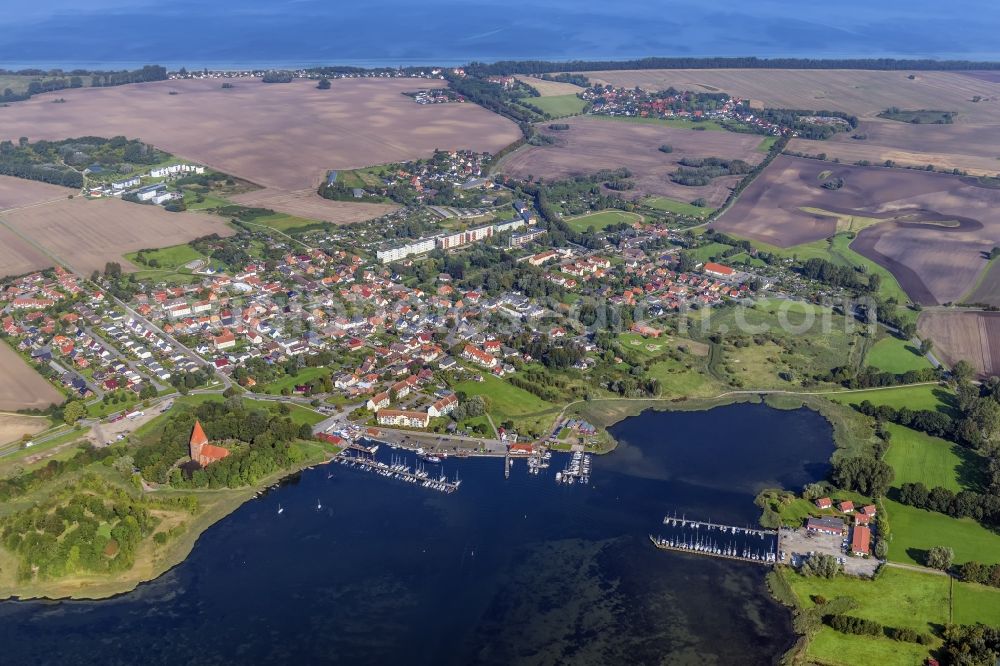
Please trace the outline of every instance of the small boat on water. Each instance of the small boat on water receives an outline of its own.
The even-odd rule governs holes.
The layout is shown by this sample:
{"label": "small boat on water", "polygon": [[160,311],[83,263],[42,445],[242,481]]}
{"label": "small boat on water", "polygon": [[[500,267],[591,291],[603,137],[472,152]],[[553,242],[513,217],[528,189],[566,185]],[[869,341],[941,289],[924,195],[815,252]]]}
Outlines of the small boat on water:
{"label": "small boat on water", "polygon": [[279,507],[277,512],[279,515],[283,513],[284,509],[279,503]]}

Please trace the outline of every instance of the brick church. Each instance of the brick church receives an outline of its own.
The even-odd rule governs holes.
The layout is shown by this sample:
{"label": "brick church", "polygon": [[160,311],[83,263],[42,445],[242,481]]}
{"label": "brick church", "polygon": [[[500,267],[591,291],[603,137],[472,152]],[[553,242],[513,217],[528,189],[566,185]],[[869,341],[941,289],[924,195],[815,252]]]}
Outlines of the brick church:
{"label": "brick church", "polygon": [[207,436],[199,421],[195,422],[189,445],[191,459],[196,462],[202,467],[207,466],[224,458],[230,454],[228,449],[210,444]]}

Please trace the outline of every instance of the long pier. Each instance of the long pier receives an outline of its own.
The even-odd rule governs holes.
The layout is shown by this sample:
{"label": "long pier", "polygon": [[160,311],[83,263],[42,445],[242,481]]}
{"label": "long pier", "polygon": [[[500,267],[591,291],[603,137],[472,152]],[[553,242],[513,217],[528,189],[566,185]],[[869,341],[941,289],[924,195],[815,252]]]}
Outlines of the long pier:
{"label": "long pier", "polygon": [[758,529],[746,527],[740,527],[718,524],[710,522],[691,520],[684,517],[678,518],[675,516],[665,516],[662,524],[674,527],[711,530],[719,530],[724,533],[752,535],[757,536],[777,536],[778,532],[774,530]]}

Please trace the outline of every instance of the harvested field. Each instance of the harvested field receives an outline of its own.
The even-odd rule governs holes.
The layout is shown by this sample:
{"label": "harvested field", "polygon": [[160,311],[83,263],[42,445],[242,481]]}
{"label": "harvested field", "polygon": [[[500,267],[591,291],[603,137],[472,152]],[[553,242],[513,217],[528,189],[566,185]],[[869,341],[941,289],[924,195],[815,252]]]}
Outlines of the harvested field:
{"label": "harvested field", "polygon": [[548,81],[534,77],[527,76],[525,77],[519,77],[519,80],[536,89],[542,97],[569,95],[575,95],[585,89],[570,83]]}
{"label": "harvested field", "polygon": [[54,403],[61,403],[64,399],[63,395],[5,343],[0,343],[0,376],[4,380],[0,384],[0,411],[12,411],[35,408],[43,409]]}
{"label": "harvested field", "polygon": [[251,207],[260,207],[304,218],[336,224],[348,224],[379,217],[397,209],[396,205],[330,200],[320,197],[315,190],[302,190],[294,192],[266,189],[229,197],[232,202]]}
{"label": "harvested field", "polygon": [[[46,94],[0,109],[1,138],[59,139],[84,135],[137,137],[164,150],[267,187],[293,191],[317,186],[327,169],[349,169],[431,155],[435,148],[497,151],[521,136],[516,124],[473,104],[418,105],[401,93],[442,85],[442,81],[406,79],[335,79],[330,90],[317,90],[315,82],[297,81],[287,84],[267,84],[241,79],[230,89],[222,89],[219,81],[203,80],[168,81],[115,87],[69,90]],[[66,99],[65,104],[51,104],[54,95]]]}
{"label": "harvested field", "polygon": [[49,420],[44,417],[35,417],[17,414],[0,413],[0,444],[8,444],[19,440],[26,435],[33,435],[49,427]]}
{"label": "harvested field", "polygon": [[[816,210],[845,215],[858,215],[885,220],[861,230],[851,248],[888,269],[914,301],[929,305],[958,300],[973,287],[987,263],[986,255],[1000,237],[1000,190],[974,186],[974,180],[934,173],[839,165],[780,155],[713,226],[720,230],[785,248],[830,237],[836,230],[836,217],[819,214]],[[835,191],[822,188],[821,174],[843,179],[843,186]]]}
{"label": "harvested field", "polygon": [[[620,194],[630,198],[661,196],[687,202],[703,197],[711,208],[721,205],[741,176],[726,176],[714,179],[709,185],[694,187],[683,186],[671,181],[669,175],[677,169],[679,160],[685,157],[716,157],[743,160],[751,164],[759,164],[765,155],[755,150],[762,140],[758,135],[688,130],[650,124],[635,123],[591,116],[567,119],[570,130],[554,131],[541,124],[538,130],[556,140],[553,145],[524,147],[502,159],[500,171],[516,177],[531,175],[551,180],[591,174],[602,169],[628,168],[633,174],[635,188]],[[662,144],[670,144],[674,150],[668,154],[658,150]]]}
{"label": "harvested field", "polygon": [[[160,207],[126,202],[116,199],[89,200],[78,198],[71,200],[66,199],[0,214],[0,223],[39,246],[55,259],[78,272],[86,274],[104,268],[107,261],[117,261],[128,271],[136,268],[122,258],[123,254],[146,248],[158,248],[180,244],[208,234],[230,235],[234,232],[221,217],[196,213],[170,213]],[[44,265],[54,264],[50,258]],[[13,274],[23,272],[14,269]]]}
{"label": "harvested field", "polygon": [[0,277],[7,276],[22,275],[36,270],[53,267],[56,263],[31,243],[22,238],[8,228],[2,225],[2,215],[0,215]]}
{"label": "harvested field", "polygon": [[918,320],[918,335],[934,340],[934,354],[951,366],[959,360],[965,360],[975,367],[982,377],[1000,375],[1000,313],[949,311],[928,311],[921,314]]}
{"label": "harvested field", "polygon": [[63,199],[76,192],[76,190],[46,183],[7,176],[0,175],[0,211],[32,205],[58,199]]}
{"label": "harvested field", "polygon": [[979,281],[971,291],[963,299],[964,302],[975,304],[982,304],[1000,307],[1000,261],[994,259],[985,270],[985,272],[980,276]]}
{"label": "harvested field", "polygon": [[[627,87],[637,86],[649,90],[661,90],[671,87],[695,91],[726,92],[735,96],[761,101],[768,107],[842,111],[870,119],[891,106],[907,109],[941,108],[958,112],[955,123],[1000,123],[1000,82],[985,80],[957,72],[907,71],[740,69],[679,70],[627,70],[583,73],[595,82]],[[983,98],[978,102],[970,101],[977,95]]]}
{"label": "harvested field", "polygon": [[[994,175],[1000,171],[1000,124],[956,124],[946,125],[901,123],[882,119],[861,120],[856,131],[851,133],[839,133],[827,141],[795,139],[789,144],[788,150],[814,155],[825,152],[827,159],[837,158],[843,162],[853,163],[864,159],[878,165],[890,159],[902,166],[924,166],[931,164],[940,169],[960,169],[976,175]],[[856,135],[867,137],[861,140],[851,138]]]}

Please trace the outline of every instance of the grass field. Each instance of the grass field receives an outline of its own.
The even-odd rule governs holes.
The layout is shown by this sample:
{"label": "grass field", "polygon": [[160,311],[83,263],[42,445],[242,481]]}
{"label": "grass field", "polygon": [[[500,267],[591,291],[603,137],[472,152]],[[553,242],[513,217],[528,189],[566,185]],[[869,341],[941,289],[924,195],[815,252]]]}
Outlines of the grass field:
{"label": "grass field", "polygon": [[694,121],[682,118],[665,118],[667,119],[624,116],[614,116],[596,115],[592,117],[618,121],[658,125],[682,129],[689,129],[715,131],[727,131],[723,126],[714,121]]}
{"label": "grass field", "polygon": [[894,485],[898,488],[901,484],[923,482],[929,489],[938,486],[947,488],[956,493],[964,489],[980,490],[985,479],[983,471],[988,463],[984,458],[959,445],[907,428],[889,423],[887,427],[892,436],[889,449],[884,458],[895,470]]}
{"label": "grass field", "polygon": [[455,384],[452,388],[457,392],[462,392],[469,396],[482,395],[489,399],[489,413],[497,425],[508,419],[513,421],[519,432],[532,431],[540,433],[550,426],[558,408],[552,404],[499,378],[486,374],[483,382],[466,381]]}
{"label": "grass field", "polygon": [[712,257],[721,255],[721,253],[731,249],[730,246],[722,243],[712,242],[687,251],[687,253],[699,262],[708,262]]}
{"label": "grass field", "polygon": [[642,216],[634,213],[616,210],[605,210],[602,211],[574,218],[568,218],[564,220],[570,228],[576,231],[583,232],[592,227],[599,231],[611,226],[623,223],[630,224],[637,222],[642,221]]}
{"label": "grass field", "polygon": [[767,137],[763,139],[756,149],[759,152],[764,153],[768,153],[777,141],[779,137],[775,137]]}
{"label": "grass field", "polygon": [[857,405],[866,400],[877,406],[886,405],[895,408],[907,407],[913,410],[950,410],[954,396],[948,389],[934,384],[907,386],[830,395],[829,398],[843,404]]}
{"label": "grass field", "polygon": [[[751,240],[754,246],[764,251],[783,257],[804,260],[812,258],[821,258],[839,266],[852,267],[863,267],[868,274],[879,274],[881,279],[879,293],[884,297],[894,297],[898,303],[907,304],[910,299],[891,273],[886,269],[851,249],[850,244],[854,239],[854,233],[837,233],[830,239],[823,239],[786,248],[782,248],[758,241]],[[897,312],[907,321],[916,321],[916,314],[901,305]]]}
{"label": "grass field", "polygon": [[191,191],[185,191],[184,195],[184,204],[188,210],[202,210],[222,207],[231,205],[231,202],[223,198],[210,194],[200,194],[201,201],[198,202],[199,194]]}
{"label": "grass field", "polygon": [[899,339],[892,336],[887,336],[877,342],[868,353],[866,359],[867,364],[884,371],[901,374],[911,370],[918,370],[930,367],[930,363],[911,342]]}
{"label": "grass field", "polygon": [[267,226],[281,232],[286,232],[298,228],[318,224],[317,220],[313,220],[282,213],[274,213],[276,214],[257,217],[247,221],[252,224]]}
{"label": "grass field", "polygon": [[141,253],[145,258],[145,263],[138,260],[139,252],[127,253],[125,258],[139,266],[145,266],[149,267],[151,262],[156,262],[156,268],[163,270],[176,270],[193,261],[206,258],[188,244],[181,244]]}
{"label": "grass field", "polygon": [[[875,581],[844,576],[832,579],[808,578],[787,571],[781,574],[787,579],[801,606],[811,608],[816,606],[814,599],[819,596],[829,600],[848,596],[857,602],[857,608],[845,614],[875,621],[886,627],[908,628],[927,634],[947,623],[949,616],[949,580],[942,576],[887,567]],[[930,654],[930,647],[895,641],[889,639],[845,634],[823,626],[810,641],[805,656],[813,663],[834,666],[854,666],[858,664],[879,664],[883,666],[908,666],[922,663]]]}
{"label": "grass field", "polygon": [[911,507],[886,499],[885,504],[893,534],[889,549],[889,560],[922,565],[925,552],[935,546],[947,546],[954,549],[956,565],[972,560],[991,564],[1000,562],[1000,535],[988,530],[971,519],[956,519],[945,515]]}
{"label": "grass field", "polygon": [[578,114],[585,108],[586,102],[578,97],[574,94],[565,95],[527,98],[525,101],[530,104],[538,107],[553,117],[559,117]]}
{"label": "grass field", "polygon": [[665,197],[654,197],[644,200],[643,204],[651,208],[689,217],[704,218],[710,214],[716,209],[708,207],[701,207],[679,201]]}
{"label": "grass field", "polygon": [[1000,589],[981,585],[965,583],[955,583],[953,591],[953,621],[957,624],[972,624],[980,622],[993,626],[1000,626]]}
{"label": "grass field", "polygon": [[817,664],[835,666],[855,666],[859,664],[877,664],[881,666],[911,666],[923,663],[930,654],[929,648],[918,644],[901,642],[885,638],[875,638],[847,635],[824,626],[810,641],[806,654]]}
{"label": "grass field", "polygon": [[[840,597],[850,597],[858,601],[858,607],[848,613],[853,616],[869,619],[890,627],[907,628],[926,633],[930,632],[933,626],[947,623],[949,603],[949,582],[947,577],[889,567],[885,569],[877,579],[871,580],[841,575],[832,579],[811,578],[791,573],[787,574],[787,578],[800,603],[806,608],[815,607],[813,597],[818,595],[830,600]],[[874,663],[869,660],[861,663]]]}
{"label": "grass field", "polygon": [[[832,367],[854,362],[857,335],[837,324],[837,317],[827,308],[799,302],[763,300],[751,307],[713,308],[690,314],[688,320],[690,335],[704,341],[717,331],[724,336],[709,362],[709,372],[721,381],[746,389],[771,388],[792,390],[806,386],[815,387],[814,382],[802,383],[811,378],[827,374]],[[767,333],[769,338],[762,340],[754,339],[757,333]]]}
{"label": "grass field", "polygon": [[283,389],[294,390],[295,386],[307,383],[324,375],[329,374],[329,369],[322,367],[306,367],[300,369],[296,376],[287,375],[270,383],[254,387],[256,393],[266,393],[272,395],[279,395]]}

